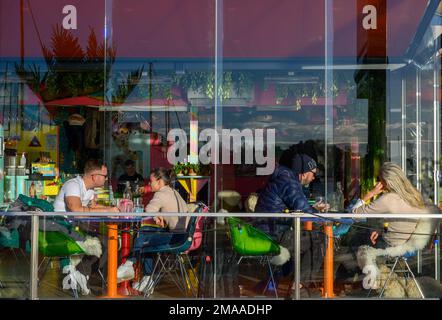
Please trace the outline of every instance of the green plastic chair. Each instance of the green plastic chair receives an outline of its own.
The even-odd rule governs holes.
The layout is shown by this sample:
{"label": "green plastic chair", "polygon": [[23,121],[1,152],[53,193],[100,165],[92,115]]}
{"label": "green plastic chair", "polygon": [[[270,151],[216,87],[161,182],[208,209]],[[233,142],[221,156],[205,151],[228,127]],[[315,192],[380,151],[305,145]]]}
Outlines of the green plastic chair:
{"label": "green plastic chair", "polygon": [[82,254],[84,254],[84,252],[80,246],[73,239],[69,237],[65,234],[61,232],[53,231],[39,231],[38,239],[39,241],[39,252],[46,257],[61,257]]}
{"label": "green plastic chair", "polygon": [[[38,267],[39,271],[39,279],[42,279],[48,267],[53,259],[60,259],[60,264],[63,268],[63,265],[68,263],[69,256],[85,254],[82,248],[78,245],[76,241],[63,232],[55,231],[49,231],[39,230],[38,235],[38,244],[39,252],[43,257],[43,258]],[[54,208],[52,204],[45,200],[32,198],[22,194],[19,194],[18,199],[32,211],[49,212],[53,212]],[[19,250],[19,235],[17,230],[11,230],[11,238],[0,237],[0,246],[13,249],[18,248]],[[55,221],[70,231],[68,232],[77,232],[86,235],[80,231],[75,230],[71,224],[67,220],[62,217],[51,217],[48,219]],[[76,290],[73,290],[74,297],[78,297]],[[31,251],[27,243],[27,245],[26,251]],[[46,260],[47,262],[43,268],[42,267]]]}
{"label": "green plastic chair", "polygon": [[276,283],[274,279],[272,267],[270,262],[270,258],[275,255],[280,255],[280,247],[269,235],[236,217],[228,217],[227,221],[230,231],[230,239],[232,247],[235,253],[240,256],[240,257],[237,263],[239,265],[243,258],[259,258],[264,260],[267,264],[269,270],[270,278],[265,287],[263,293],[264,294],[271,282],[274,286],[275,297],[278,298]]}
{"label": "green plastic chair", "polygon": [[280,255],[280,247],[272,238],[262,231],[236,217],[228,217],[227,219],[230,227],[231,239],[231,243],[234,251],[241,255],[245,256]]}
{"label": "green plastic chair", "polygon": [[[44,257],[39,266],[39,271],[46,259],[47,262],[40,274],[39,278],[42,279],[48,267],[53,259],[60,259],[60,265],[67,264],[69,257],[76,255],[80,255],[85,253],[82,248],[78,245],[76,241],[63,232],[55,231],[47,231],[39,230],[38,235],[38,243],[39,253]],[[33,198],[20,194],[18,198],[25,204],[34,211],[49,212],[53,212],[54,208],[52,204],[44,200]],[[83,232],[75,230],[71,224],[65,219],[61,217],[51,217],[50,219],[58,223],[66,228],[71,232],[76,232],[84,235]],[[78,294],[77,290],[73,289],[74,297],[78,298]]]}

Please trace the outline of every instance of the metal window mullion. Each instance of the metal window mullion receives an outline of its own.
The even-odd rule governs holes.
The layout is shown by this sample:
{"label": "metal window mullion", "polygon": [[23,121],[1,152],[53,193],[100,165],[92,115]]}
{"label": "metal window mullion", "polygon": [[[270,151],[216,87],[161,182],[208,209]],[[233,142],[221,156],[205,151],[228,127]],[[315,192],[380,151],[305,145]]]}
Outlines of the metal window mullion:
{"label": "metal window mullion", "polygon": [[[214,90],[215,94],[215,103],[214,126],[219,138],[221,134],[222,124],[222,112],[221,99],[219,89],[219,83],[222,84],[223,76],[222,72],[223,66],[222,54],[223,50],[223,0],[215,0],[215,78]],[[220,157],[219,152],[219,148],[215,146],[214,181],[214,207],[217,211],[218,203],[217,195],[218,189],[218,178],[219,173],[218,169],[218,160]],[[217,221],[215,218],[214,243],[214,249],[213,288],[213,298],[217,297],[216,275],[217,265],[217,238],[216,225]]]}
{"label": "metal window mullion", "polygon": [[420,192],[422,188],[420,179],[421,171],[421,123],[420,125],[421,119],[421,71],[418,69],[416,69],[416,187]]}
{"label": "metal window mullion", "polygon": [[401,107],[401,137],[402,135],[401,144],[401,163],[402,169],[406,174],[407,170],[407,153],[406,132],[406,107],[407,103],[406,94],[406,87],[407,83],[406,79],[406,75],[404,72],[402,75],[402,82],[401,80],[402,85],[401,90],[402,90]]}
{"label": "metal window mullion", "polygon": [[[416,188],[422,193],[422,185],[421,181],[422,171],[422,163],[421,159],[422,155],[421,136],[421,75],[422,76],[420,68],[417,68],[416,71]],[[422,273],[422,255],[421,250],[417,250],[417,272],[418,274]]]}
{"label": "metal window mullion", "polygon": [[333,143],[333,98],[331,89],[333,84],[333,43],[334,39],[333,16],[333,0],[326,0],[324,9],[325,27],[325,46],[324,50],[325,62],[324,78],[325,92],[325,105],[324,109],[325,123],[324,122],[325,128],[324,137],[325,143],[324,158],[324,173],[325,177],[324,181],[325,191],[325,202],[328,203],[328,155],[328,145]]}
{"label": "metal window mullion", "polygon": [[30,300],[38,300],[38,242],[39,220],[39,216],[34,214],[31,218],[31,250],[30,273]]}
{"label": "metal window mullion", "polygon": [[294,264],[295,268],[294,273],[294,286],[295,300],[299,300],[300,298],[300,286],[301,280],[300,273],[301,275],[300,264],[300,250],[301,246],[300,241],[300,234],[301,230],[300,219],[301,218],[297,217],[293,219],[294,226],[293,224],[294,230]]}
{"label": "metal window mullion", "polygon": [[439,58],[436,53],[434,56],[433,83],[433,102],[434,100],[433,109],[433,156],[434,166],[433,170],[434,174],[434,204],[439,206],[439,190],[440,158],[440,98],[439,94],[440,84],[440,79],[439,75],[440,69]]}
{"label": "metal window mullion", "polygon": [[[439,205],[439,201],[440,193],[439,189],[440,179],[440,135],[440,98],[441,100],[440,91],[440,67],[441,69],[440,60],[440,55],[437,51],[434,56],[433,82],[434,96],[433,95],[434,103],[434,136],[433,138],[434,148],[434,201],[435,205]],[[434,246],[435,280],[440,280],[440,225],[438,225],[436,239]],[[440,40],[436,40],[435,48],[440,48]]]}

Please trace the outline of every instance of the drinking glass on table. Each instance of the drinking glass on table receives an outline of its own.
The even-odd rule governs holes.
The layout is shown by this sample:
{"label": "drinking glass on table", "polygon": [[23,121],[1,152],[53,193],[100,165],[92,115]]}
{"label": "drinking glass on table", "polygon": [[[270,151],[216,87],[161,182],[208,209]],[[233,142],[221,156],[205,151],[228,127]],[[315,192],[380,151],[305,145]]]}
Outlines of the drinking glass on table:
{"label": "drinking glass on table", "polygon": [[315,204],[314,204],[311,206],[321,212],[325,212],[325,211],[329,210],[330,206],[329,204],[325,203],[324,198],[323,196],[318,196],[314,199],[316,200]]}

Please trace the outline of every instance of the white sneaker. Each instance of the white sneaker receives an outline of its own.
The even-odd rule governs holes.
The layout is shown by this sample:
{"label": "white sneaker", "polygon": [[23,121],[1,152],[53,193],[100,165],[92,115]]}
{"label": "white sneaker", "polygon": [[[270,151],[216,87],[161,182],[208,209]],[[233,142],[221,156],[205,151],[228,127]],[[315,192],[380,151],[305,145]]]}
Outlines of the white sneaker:
{"label": "white sneaker", "polygon": [[153,282],[150,275],[147,275],[142,278],[141,282],[135,282],[133,285],[133,289],[137,290],[141,292],[145,292],[152,289],[153,285]]}
{"label": "white sneaker", "polygon": [[77,290],[80,286],[80,290],[83,295],[87,295],[90,293],[90,289],[87,286],[87,281],[89,280],[89,276],[86,276],[81,273],[77,270],[76,270],[74,266],[70,265],[68,265],[63,268],[63,273],[68,275],[64,277],[62,281],[62,285],[64,290],[70,290],[68,289]]}
{"label": "white sneaker", "polygon": [[134,268],[133,266],[133,262],[129,260],[127,260],[124,264],[120,265],[117,270],[117,282],[119,283],[121,282],[130,280],[134,278],[135,274]]}

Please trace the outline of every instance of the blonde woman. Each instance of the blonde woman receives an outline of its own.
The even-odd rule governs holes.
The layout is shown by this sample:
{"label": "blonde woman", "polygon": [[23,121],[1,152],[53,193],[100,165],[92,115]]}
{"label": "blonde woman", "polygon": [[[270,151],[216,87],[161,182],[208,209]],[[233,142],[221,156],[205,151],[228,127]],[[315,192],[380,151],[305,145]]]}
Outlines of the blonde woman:
{"label": "blonde woman", "polygon": [[[385,162],[380,169],[379,180],[375,187],[356,203],[352,210],[353,213],[364,213],[368,214],[373,213],[401,213],[405,214],[412,213],[428,213],[422,196],[419,191],[415,188],[407,178],[399,166],[390,162]],[[370,235],[370,241],[375,247],[382,248],[401,245],[407,241],[416,228],[417,223],[417,219],[412,219],[397,218],[393,219],[387,219],[388,227],[384,228],[381,239],[377,231],[372,231]],[[372,198],[380,194],[382,195],[376,200],[369,202]]]}

